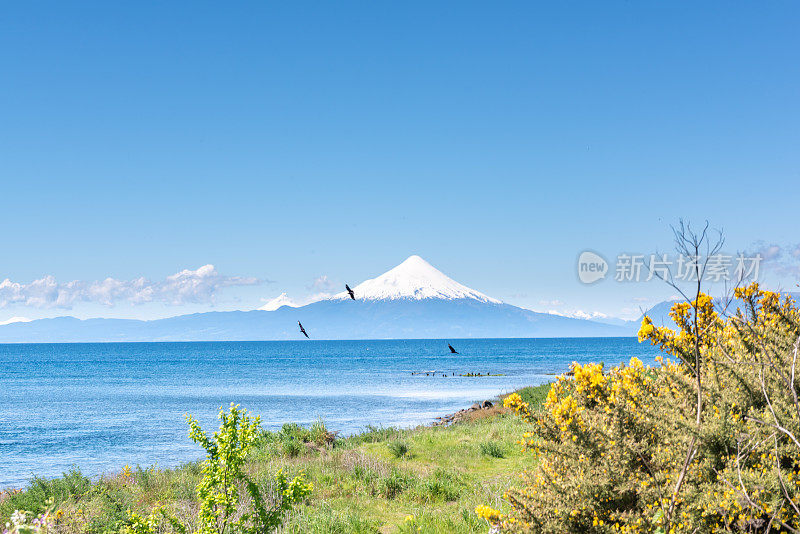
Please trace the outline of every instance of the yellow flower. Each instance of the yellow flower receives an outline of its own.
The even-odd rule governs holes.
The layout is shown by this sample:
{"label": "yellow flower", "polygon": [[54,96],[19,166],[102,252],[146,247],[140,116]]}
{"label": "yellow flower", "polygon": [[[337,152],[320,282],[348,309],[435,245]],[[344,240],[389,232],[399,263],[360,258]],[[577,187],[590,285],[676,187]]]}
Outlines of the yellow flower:
{"label": "yellow flower", "polygon": [[518,393],[512,393],[505,398],[503,402],[504,407],[512,409],[518,414],[523,417],[526,417],[530,415],[529,404],[523,401],[521,397]]}
{"label": "yellow flower", "polygon": [[501,514],[499,511],[492,508],[486,505],[480,505],[475,508],[475,513],[480,517],[492,523],[499,522],[501,518]]}
{"label": "yellow flower", "polygon": [[513,393],[504,398],[503,405],[508,408],[513,408],[523,401],[521,397],[518,393]]}
{"label": "yellow flower", "polygon": [[638,339],[640,342],[650,338],[655,330],[655,326],[653,324],[651,320],[648,316],[644,316],[642,322],[640,329],[638,333]]}

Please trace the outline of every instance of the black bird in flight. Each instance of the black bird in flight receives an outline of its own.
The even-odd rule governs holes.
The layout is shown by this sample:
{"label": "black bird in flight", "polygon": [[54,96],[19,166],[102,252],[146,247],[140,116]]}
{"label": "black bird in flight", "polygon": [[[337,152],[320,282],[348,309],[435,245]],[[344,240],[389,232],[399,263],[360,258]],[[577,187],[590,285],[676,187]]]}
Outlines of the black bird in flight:
{"label": "black bird in flight", "polygon": [[451,353],[455,354],[459,354],[451,344],[448,344],[449,349]]}
{"label": "black bird in flight", "polygon": [[352,300],[356,300],[355,298],[354,291],[350,288],[348,284],[345,285],[346,289],[349,294],[349,295]]}
{"label": "black bird in flight", "polygon": [[310,338],[309,337],[300,321],[298,321],[298,324],[301,332],[306,338]]}

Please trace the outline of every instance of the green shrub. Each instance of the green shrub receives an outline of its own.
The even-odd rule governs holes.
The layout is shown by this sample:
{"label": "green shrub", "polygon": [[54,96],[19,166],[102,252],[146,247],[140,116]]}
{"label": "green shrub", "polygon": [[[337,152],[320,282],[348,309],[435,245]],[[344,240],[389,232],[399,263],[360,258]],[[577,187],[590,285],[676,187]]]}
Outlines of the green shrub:
{"label": "green shrub", "polygon": [[458,500],[461,495],[465,492],[467,486],[457,473],[438,468],[434,473],[422,482],[418,487],[421,500],[435,502],[450,502]]}
{"label": "green shrub", "polygon": [[92,517],[88,518],[88,523],[85,527],[86,533],[104,533],[110,530],[118,531],[121,527],[127,523],[128,516],[127,512],[134,504],[135,496],[125,488],[107,481],[100,480],[84,497],[90,499],[94,509]]}
{"label": "green shrub", "polygon": [[389,450],[395,458],[402,458],[408,455],[409,451],[409,447],[408,444],[402,441],[393,441],[386,444]]}
{"label": "green shrub", "polygon": [[61,478],[48,479],[37,477],[33,478],[25,491],[11,494],[0,502],[0,517],[10,517],[14,510],[25,510],[37,514],[44,512],[48,507],[50,503],[60,504],[73,496],[82,495],[91,489],[91,481],[76,468],[72,468],[71,470],[63,474]]}
{"label": "green shrub", "polygon": [[480,443],[479,448],[482,455],[491,457],[496,458],[503,458],[505,455],[505,450],[504,446],[500,443],[495,441],[488,441]]}
{"label": "green shrub", "polygon": [[308,437],[309,441],[319,446],[328,447],[332,447],[336,440],[336,435],[328,430],[322,420],[318,420],[310,426],[308,433]]}
{"label": "green shrub", "polygon": [[305,447],[300,440],[292,438],[293,439],[287,439],[282,442],[282,450],[284,455],[290,457],[295,457],[301,454],[305,449]]}
{"label": "green shrub", "polygon": [[[292,457],[311,452],[316,448],[333,448],[336,444],[336,434],[327,430],[323,421],[316,421],[308,429],[296,423],[285,423],[278,432],[263,431],[258,437],[257,446],[260,454],[271,455],[282,455]],[[307,446],[304,444],[312,444]]]}
{"label": "green shrub", "polygon": [[281,428],[279,434],[283,437],[290,438],[294,438],[298,439],[302,441],[304,437],[308,435],[308,431],[300,425],[296,423],[284,423]]}
{"label": "green shrub", "polygon": [[382,496],[388,499],[394,498],[415,484],[416,480],[413,476],[397,469],[393,469],[388,475],[381,477],[378,481],[378,493]]}
{"label": "green shrub", "polygon": [[397,439],[402,433],[402,431],[394,427],[377,427],[369,424],[365,429],[365,431],[350,437],[345,440],[350,444],[371,443],[375,443],[388,441],[391,439]]}
{"label": "green shrub", "polygon": [[[210,439],[193,417],[187,416],[190,429],[190,438],[206,450],[206,458],[201,464],[202,479],[197,486],[197,495],[200,501],[197,534],[229,534],[233,532],[247,534],[268,533],[280,526],[286,513],[295,504],[303,500],[312,490],[311,484],[306,484],[302,474],[289,482],[283,471],[279,470],[272,485],[259,484],[244,473],[244,465],[248,452],[258,443],[260,434],[260,418],[251,418],[245,410],[240,410],[237,405],[232,404],[227,412],[219,410],[220,428]],[[129,510],[129,520],[125,530],[129,534],[151,534],[162,531],[165,524],[177,532],[186,533],[189,529],[163,507],[156,507],[147,518]],[[249,506],[240,509],[239,489],[244,489],[250,498]]]}

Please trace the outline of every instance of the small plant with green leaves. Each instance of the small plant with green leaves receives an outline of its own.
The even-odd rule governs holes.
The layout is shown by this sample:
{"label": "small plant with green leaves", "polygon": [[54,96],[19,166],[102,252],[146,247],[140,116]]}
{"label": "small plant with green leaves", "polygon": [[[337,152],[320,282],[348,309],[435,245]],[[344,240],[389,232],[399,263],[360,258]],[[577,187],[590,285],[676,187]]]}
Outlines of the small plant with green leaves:
{"label": "small plant with green leaves", "polygon": [[396,468],[391,470],[388,474],[380,478],[378,482],[377,493],[381,496],[387,499],[393,499],[402,493],[407,489],[413,487],[417,482],[415,477],[411,474]]}
{"label": "small plant with green leaves", "polygon": [[[206,450],[206,458],[201,464],[202,478],[196,488],[197,496],[200,501],[196,534],[261,534],[273,531],[279,527],[287,511],[307,497],[313,488],[302,473],[289,481],[282,469],[278,471],[269,492],[262,491],[261,486],[245,474],[244,467],[248,452],[257,444],[261,434],[259,417],[251,418],[247,411],[232,403],[228,411],[220,409],[219,416],[221,424],[219,429],[210,439],[195,418],[187,416],[190,429],[190,438]],[[181,534],[185,534],[190,530],[163,507],[155,507],[148,516],[143,516],[132,511],[128,512],[128,524],[124,530],[125,534],[152,534],[163,531],[168,528]],[[243,487],[249,496],[250,508],[240,507],[239,489]]]}
{"label": "small plant with green leaves", "polygon": [[[269,532],[280,526],[282,517],[294,504],[303,500],[312,491],[312,485],[305,482],[303,474],[289,482],[282,470],[276,474],[277,490],[276,503],[267,504],[257,483],[249,479],[243,469],[247,453],[256,443],[260,435],[260,417],[251,418],[248,413],[232,403],[228,411],[220,410],[219,417],[221,424],[220,429],[210,439],[195,418],[187,416],[190,427],[190,438],[206,450],[207,456],[202,465],[203,478],[196,488],[200,504],[198,534],[225,534],[232,531],[246,533]],[[244,486],[251,499],[252,509],[244,512],[234,521],[239,502],[239,484]]]}
{"label": "small plant with green leaves", "polygon": [[181,534],[186,534],[188,531],[187,527],[179,522],[176,518],[168,513],[164,507],[157,507],[146,517],[129,510],[128,517],[129,524],[122,530],[126,534],[153,534],[157,532],[163,532],[162,525],[166,523],[172,527],[172,530]]}
{"label": "small plant with green leaves", "polygon": [[408,444],[402,441],[393,441],[387,444],[390,451],[395,458],[402,458],[407,456],[409,452]]}
{"label": "small plant with green leaves", "polygon": [[505,449],[502,444],[496,441],[487,441],[480,443],[479,447],[482,455],[487,456],[494,458],[503,458],[505,455]]}
{"label": "small plant with green leaves", "polygon": [[[248,451],[256,439],[260,424],[260,417],[251,418],[245,410],[240,410],[238,405],[231,404],[227,413],[220,408],[219,417],[221,424],[220,429],[210,439],[202,429],[198,421],[190,416],[186,416],[190,429],[190,438],[206,450],[207,456],[202,465],[203,478],[197,487],[197,493],[201,503],[199,514],[199,534],[225,533],[231,525],[239,500],[239,491],[236,483],[247,479],[242,469]],[[239,521],[249,519],[249,513],[246,516]]]}

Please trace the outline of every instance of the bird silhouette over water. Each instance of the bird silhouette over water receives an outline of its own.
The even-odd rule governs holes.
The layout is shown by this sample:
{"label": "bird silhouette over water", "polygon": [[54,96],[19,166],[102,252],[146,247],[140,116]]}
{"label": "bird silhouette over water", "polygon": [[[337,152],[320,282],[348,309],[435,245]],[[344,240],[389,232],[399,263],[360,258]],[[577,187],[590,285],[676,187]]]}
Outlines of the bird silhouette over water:
{"label": "bird silhouette over water", "polygon": [[348,284],[345,285],[347,291],[349,295],[352,300],[356,300],[355,298],[354,291],[350,288]]}
{"label": "bird silhouette over water", "polygon": [[454,347],[450,344],[448,344],[449,349],[451,353],[455,354],[459,354]]}
{"label": "bird silhouette over water", "polygon": [[298,323],[301,332],[306,338],[310,338],[309,337],[301,322],[299,320]]}

